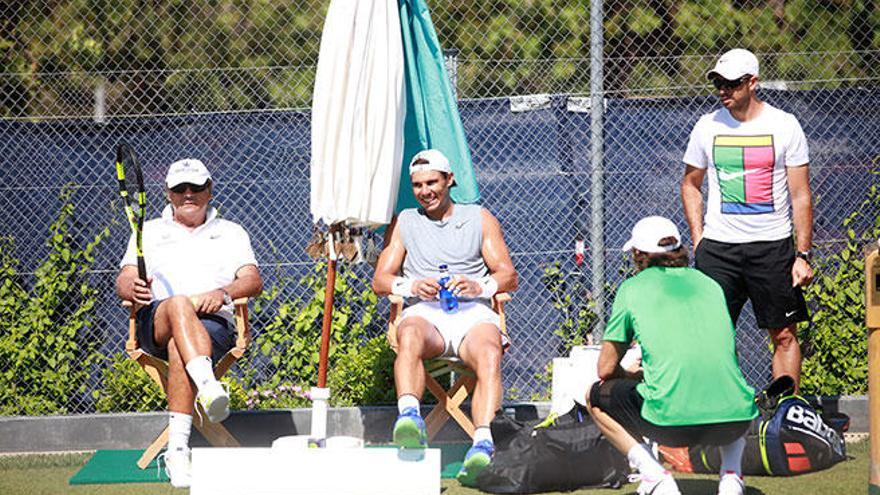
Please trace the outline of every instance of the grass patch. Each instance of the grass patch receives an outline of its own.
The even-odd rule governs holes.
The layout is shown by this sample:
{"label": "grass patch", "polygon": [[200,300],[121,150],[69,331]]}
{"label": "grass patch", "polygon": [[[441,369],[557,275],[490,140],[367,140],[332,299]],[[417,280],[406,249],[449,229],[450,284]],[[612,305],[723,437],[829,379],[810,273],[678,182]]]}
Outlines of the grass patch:
{"label": "grass patch", "polygon": [[[72,453],[68,454],[0,456],[0,493],[27,495],[59,494],[134,495],[154,495],[174,493],[188,493],[183,489],[173,489],[170,485],[161,483],[69,486],[68,479],[87,462],[91,454]],[[821,494],[845,495],[866,493],[869,458],[869,445],[868,441],[847,444],[850,459],[824,471],[788,478],[751,476],[746,478],[747,495],[771,495],[789,493],[808,495]],[[715,495],[717,487],[717,477],[713,475],[691,475],[675,474],[683,495]],[[632,495],[638,484],[632,483],[619,490],[600,489],[548,494],[553,495]],[[443,495],[476,495],[484,492],[462,487],[454,480],[442,480]]]}

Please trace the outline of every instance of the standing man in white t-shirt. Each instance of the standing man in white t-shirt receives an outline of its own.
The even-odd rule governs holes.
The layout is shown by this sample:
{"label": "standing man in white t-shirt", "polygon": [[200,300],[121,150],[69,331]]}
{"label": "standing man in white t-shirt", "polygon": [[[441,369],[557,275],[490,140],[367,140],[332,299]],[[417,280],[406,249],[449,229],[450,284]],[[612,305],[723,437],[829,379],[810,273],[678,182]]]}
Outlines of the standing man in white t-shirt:
{"label": "standing man in white t-shirt", "polygon": [[[768,329],[773,345],[772,375],[791,375],[798,384],[802,357],[796,333],[796,323],[809,319],[801,288],[811,282],[812,198],[809,184],[808,143],[796,117],[759,99],[757,95],[759,64],[754,54],[744,49],[733,49],[723,54],[707,76],[717,89],[723,108],[702,116],[693,128],[683,160],[686,168],[681,187],[682,202],[695,247],[695,266],[717,281],[723,289],[732,320],[736,322],[746,300],[751,300],[759,327]],[[709,189],[704,223],[701,185],[708,174]],[[796,235],[796,248],[792,236],[792,222]]]}
{"label": "standing man in white t-shirt", "polygon": [[212,176],[200,160],[186,159],[172,163],[165,178],[168,203],[160,217],[145,223],[142,233],[148,280],[139,279],[133,235],[121,263],[116,285],[118,297],[137,304],[137,336],[140,347],[150,354],[168,361],[167,393],[169,416],[168,448],[165,457],[166,471],[174,487],[190,486],[190,451],[188,445],[195,399],[205,408],[209,422],[220,422],[229,415],[229,395],[214,376],[213,366],[234,344],[233,299],[258,295],[262,289],[262,282],[248,235],[240,225],[217,217],[217,210],[209,205],[212,195]]}

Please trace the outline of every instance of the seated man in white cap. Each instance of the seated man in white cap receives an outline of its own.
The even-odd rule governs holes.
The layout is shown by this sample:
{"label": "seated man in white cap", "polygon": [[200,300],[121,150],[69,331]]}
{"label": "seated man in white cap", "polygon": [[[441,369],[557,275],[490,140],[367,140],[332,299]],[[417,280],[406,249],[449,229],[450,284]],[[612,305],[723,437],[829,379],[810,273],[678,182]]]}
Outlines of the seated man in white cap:
{"label": "seated man in white cap", "polygon": [[[488,210],[479,206],[452,203],[449,192],[455,180],[447,158],[438,150],[424,150],[413,157],[409,168],[414,194],[421,208],[404,210],[393,220],[386,233],[385,246],[378,262],[372,284],[375,292],[383,296],[393,293],[406,298],[406,305],[397,331],[398,351],[394,367],[399,413],[393,432],[394,443],[406,448],[424,448],[427,443],[425,424],[420,414],[420,399],[425,388],[423,360],[440,356],[456,356],[476,372],[477,381],[471,406],[471,415],[476,428],[473,445],[467,454],[457,479],[464,484],[472,484],[478,474],[490,461],[495,449],[489,425],[502,400],[501,359],[506,342],[499,329],[499,316],[489,307],[489,299],[498,291],[508,292],[517,289],[517,276],[498,221]],[[444,287],[457,296],[458,308],[444,310],[439,299],[441,288],[439,280],[445,276],[446,266],[449,279]]]}
{"label": "seated man in white cap", "polygon": [[235,343],[232,299],[255,296],[261,292],[262,282],[248,234],[237,224],[217,217],[217,210],[209,206],[212,195],[212,182],[210,174],[202,162],[192,158],[171,163],[166,178],[168,204],[159,218],[146,222],[143,231],[143,242],[148,280],[139,279],[133,235],[123,258],[116,285],[118,297],[137,304],[137,331],[140,346],[152,355],[169,360],[167,390],[170,432],[165,456],[166,470],[174,487],[185,487],[190,485],[190,454],[188,445],[196,396],[212,422],[223,421],[229,414],[229,395],[214,376],[212,363],[220,359]]}
{"label": "seated man in white cap", "polygon": [[[642,479],[637,494],[667,495],[680,493],[674,479],[656,460],[649,449],[635,439],[645,437],[667,446],[720,445],[722,460],[718,493],[722,495],[741,495],[744,489],[741,462],[745,441],[744,436],[757,412],[754,402],[754,390],[748,386],[739,368],[735,350],[734,330],[721,287],[705,274],[688,267],[687,249],[681,244],[678,228],[667,218],[655,216],[642,219],[633,228],[631,237],[623,251],[631,251],[638,274],[623,282],[617,292],[603,340],[598,365],[599,381],[592,387],[588,398],[593,418],[604,435],[639,471]],[[624,370],[619,363],[632,341],[638,341],[642,351],[641,369]]]}

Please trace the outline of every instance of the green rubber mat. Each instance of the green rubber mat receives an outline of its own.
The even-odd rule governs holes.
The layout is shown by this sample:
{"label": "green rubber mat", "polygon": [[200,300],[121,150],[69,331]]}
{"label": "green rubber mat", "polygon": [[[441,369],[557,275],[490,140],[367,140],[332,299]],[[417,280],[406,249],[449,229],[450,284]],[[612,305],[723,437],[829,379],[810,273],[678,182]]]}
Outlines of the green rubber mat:
{"label": "green rubber mat", "polygon": [[155,458],[146,469],[142,470],[136,464],[144,450],[98,450],[81,469],[70,478],[69,484],[73,485],[86,484],[108,484],[158,482],[165,482],[169,481],[163,470],[157,469],[157,462]]}
{"label": "green rubber mat", "polygon": [[[93,484],[110,484],[160,482],[169,481],[163,469],[157,469],[157,462],[155,458],[146,469],[142,470],[137,467],[136,463],[143,451],[139,450],[98,450],[89,460],[69,481],[70,485]],[[464,457],[471,444],[436,444],[431,447],[441,449],[441,478],[448,479],[454,478],[460,468]]]}

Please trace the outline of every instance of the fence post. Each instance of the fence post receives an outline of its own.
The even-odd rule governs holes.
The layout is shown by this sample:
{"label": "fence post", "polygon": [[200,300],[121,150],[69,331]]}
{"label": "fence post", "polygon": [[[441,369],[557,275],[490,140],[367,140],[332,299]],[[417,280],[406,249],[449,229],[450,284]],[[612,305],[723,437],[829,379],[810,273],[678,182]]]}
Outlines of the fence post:
{"label": "fence post", "polygon": [[604,147],[603,124],[604,102],[603,65],[604,61],[603,50],[603,0],[590,0],[590,64],[591,68],[590,81],[591,110],[591,219],[590,245],[592,278],[592,293],[595,300],[598,318],[593,333],[595,338],[600,338],[604,332],[605,311],[604,274],[605,250],[603,233],[604,225],[603,191],[604,187]]}

